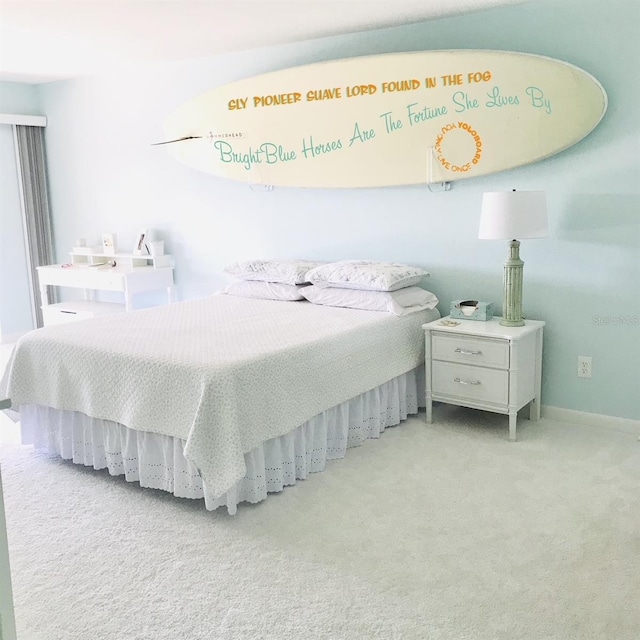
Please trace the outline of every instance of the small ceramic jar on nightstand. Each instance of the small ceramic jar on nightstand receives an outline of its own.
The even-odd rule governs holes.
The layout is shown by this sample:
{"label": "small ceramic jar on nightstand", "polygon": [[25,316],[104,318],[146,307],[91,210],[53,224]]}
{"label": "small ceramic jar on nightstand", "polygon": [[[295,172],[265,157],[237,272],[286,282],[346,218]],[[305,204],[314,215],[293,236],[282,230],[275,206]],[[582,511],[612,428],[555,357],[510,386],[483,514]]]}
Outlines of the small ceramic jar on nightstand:
{"label": "small ceramic jar on nightstand", "polygon": [[432,402],[436,401],[509,415],[509,439],[515,442],[517,414],[525,405],[530,404],[530,420],[537,421],[540,416],[541,367],[544,322],[528,320],[520,327],[506,327],[499,324],[500,317],[485,321],[459,320],[448,317],[423,325],[425,336],[426,394],[426,422],[432,423]]}

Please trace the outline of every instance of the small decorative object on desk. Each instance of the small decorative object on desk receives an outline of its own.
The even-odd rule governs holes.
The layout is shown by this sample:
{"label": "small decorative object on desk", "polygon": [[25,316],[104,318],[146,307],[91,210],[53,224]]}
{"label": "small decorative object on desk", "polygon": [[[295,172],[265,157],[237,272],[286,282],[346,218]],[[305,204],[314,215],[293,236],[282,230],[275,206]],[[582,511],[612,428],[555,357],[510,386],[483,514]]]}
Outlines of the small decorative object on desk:
{"label": "small decorative object on desk", "polygon": [[116,242],[116,234],[112,233],[102,233],[102,246],[103,250],[106,255],[115,255],[117,251]]}
{"label": "small decorative object on desk", "polygon": [[91,247],[84,245],[77,245],[72,247],[73,254],[83,255],[87,255],[98,254],[102,252],[103,248],[102,246],[98,247]]}
{"label": "small decorative object on desk", "polygon": [[164,241],[162,240],[149,241],[148,246],[149,252],[151,256],[160,256],[164,255]]}
{"label": "small decorative object on desk", "polygon": [[456,300],[451,303],[450,314],[450,318],[455,318],[471,320],[486,321],[490,320],[493,316],[493,303],[474,300]]}
{"label": "small decorative object on desk", "polygon": [[146,228],[145,230],[141,230],[138,234],[135,246],[133,252],[136,255],[147,255],[148,253],[146,245],[147,239],[148,234]]}

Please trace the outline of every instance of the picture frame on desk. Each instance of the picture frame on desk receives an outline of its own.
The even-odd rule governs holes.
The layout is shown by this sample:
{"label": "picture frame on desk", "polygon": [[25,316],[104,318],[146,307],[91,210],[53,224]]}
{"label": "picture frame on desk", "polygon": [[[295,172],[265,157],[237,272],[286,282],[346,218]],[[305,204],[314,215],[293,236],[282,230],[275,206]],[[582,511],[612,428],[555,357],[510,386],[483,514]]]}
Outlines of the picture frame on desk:
{"label": "picture frame on desk", "polygon": [[134,255],[148,255],[147,244],[147,239],[148,233],[146,229],[144,229],[139,231],[133,251]]}
{"label": "picture frame on desk", "polygon": [[117,239],[116,234],[112,233],[103,233],[101,237],[102,241],[102,249],[105,255],[115,255],[117,252]]}

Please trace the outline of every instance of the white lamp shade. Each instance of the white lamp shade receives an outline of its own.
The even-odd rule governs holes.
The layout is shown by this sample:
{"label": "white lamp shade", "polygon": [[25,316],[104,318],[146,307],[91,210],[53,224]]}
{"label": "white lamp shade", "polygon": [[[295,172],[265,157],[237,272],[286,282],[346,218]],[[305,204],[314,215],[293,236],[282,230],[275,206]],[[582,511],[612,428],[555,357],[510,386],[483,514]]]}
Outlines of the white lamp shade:
{"label": "white lamp shade", "polygon": [[478,238],[483,239],[515,239],[548,237],[548,226],[546,200],[545,192],[539,191],[514,191],[505,192],[492,192],[484,193],[483,197],[479,233]]}

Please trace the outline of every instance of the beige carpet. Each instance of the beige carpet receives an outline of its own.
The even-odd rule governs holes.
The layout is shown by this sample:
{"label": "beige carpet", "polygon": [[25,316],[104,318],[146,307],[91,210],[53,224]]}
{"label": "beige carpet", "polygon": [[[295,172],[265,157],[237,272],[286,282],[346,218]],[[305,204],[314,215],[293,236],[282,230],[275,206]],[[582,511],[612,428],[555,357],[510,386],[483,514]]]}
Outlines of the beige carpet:
{"label": "beige carpet", "polygon": [[434,426],[425,426],[422,415],[385,432],[381,438],[349,451],[347,457],[257,506],[240,506],[237,516],[206,512],[200,502],[190,502],[35,453],[29,446],[0,448],[19,640],[302,640],[306,639],[463,640],[637,640],[640,636],[640,448],[638,434],[545,421],[519,423],[519,443],[508,443],[506,417],[439,405]]}

